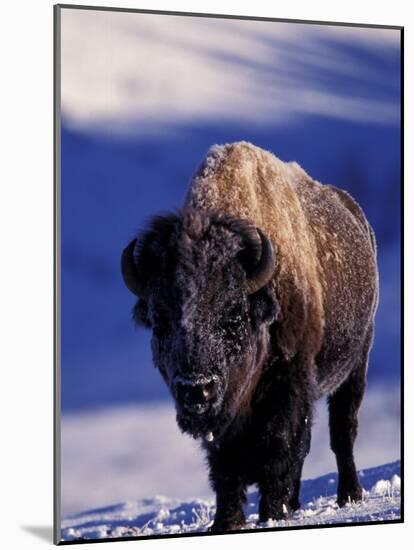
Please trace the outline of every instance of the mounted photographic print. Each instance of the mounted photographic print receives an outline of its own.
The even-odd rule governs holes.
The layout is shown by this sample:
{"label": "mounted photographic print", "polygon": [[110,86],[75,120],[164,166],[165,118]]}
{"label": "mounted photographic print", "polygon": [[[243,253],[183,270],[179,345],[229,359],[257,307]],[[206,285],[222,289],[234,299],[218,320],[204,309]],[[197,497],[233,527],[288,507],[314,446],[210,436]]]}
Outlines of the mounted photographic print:
{"label": "mounted photographic print", "polygon": [[56,293],[55,378],[55,543],[69,543],[238,533],[403,521],[401,477],[402,348],[401,343],[402,81],[403,29],[399,27],[162,12],[55,5],[55,289]]}

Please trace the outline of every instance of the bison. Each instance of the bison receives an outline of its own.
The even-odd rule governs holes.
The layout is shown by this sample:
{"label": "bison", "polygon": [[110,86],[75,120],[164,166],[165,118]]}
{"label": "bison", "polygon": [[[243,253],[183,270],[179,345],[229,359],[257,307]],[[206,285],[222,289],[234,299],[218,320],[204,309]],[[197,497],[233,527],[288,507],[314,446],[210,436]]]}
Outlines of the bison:
{"label": "bison", "polygon": [[321,397],[328,396],[331,447],[336,456],[339,477],[337,499],[339,506],[362,497],[352,450],[357,433],[357,416],[364,392],[378,293],[375,236],[360,207],[348,193],[313,180],[296,162],[285,163],[269,152],[246,142],[212,146],[190,183],[182,208],[176,212],[155,217],[146,231],[129,243],[122,255],[122,274],[127,287],[138,297],[133,313],[136,323],[152,329],[152,351],[154,361],[175,401],[179,429],[200,440],[207,455],[211,484],[216,494],[216,515],[211,530],[217,532],[241,528],[245,522],[243,506],[248,485],[257,484],[260,493],[259,522],[283,519],[300,507],[299,496],[302,467],[310,446],[313,404]]}

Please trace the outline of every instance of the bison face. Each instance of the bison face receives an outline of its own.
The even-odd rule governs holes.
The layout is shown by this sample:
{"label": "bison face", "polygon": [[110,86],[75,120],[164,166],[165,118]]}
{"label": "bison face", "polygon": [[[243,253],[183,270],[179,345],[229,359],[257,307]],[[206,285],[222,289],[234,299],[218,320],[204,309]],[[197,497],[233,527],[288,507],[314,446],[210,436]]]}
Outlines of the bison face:
{"label": "bison face", "polygon": [[279,308],[270,282],[275,268],[274,249],[267,237],[245,221],[232,219],[218,215],[188,212],[184,214],[160,217],[153,220],[150,229],[126,248],[123,255],[122,266],[125,283],[139,298],[134,310],[135,321],[152,329],[152,348],[154,362],[168,386],[176,404],[177,420],[181,429],[195,437],[213,438],[226,430],[251,395],[267,353],[268,345],[268,326],[276,319]]}

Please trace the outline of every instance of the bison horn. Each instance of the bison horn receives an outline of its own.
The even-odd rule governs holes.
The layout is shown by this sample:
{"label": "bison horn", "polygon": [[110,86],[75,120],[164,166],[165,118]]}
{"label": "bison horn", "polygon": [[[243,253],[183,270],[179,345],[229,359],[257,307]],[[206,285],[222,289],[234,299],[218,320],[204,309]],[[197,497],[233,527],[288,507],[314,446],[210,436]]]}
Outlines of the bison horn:
{"label": "bison horn", "polygon": [[134,294],[138,296],[142,296],[142,289],[139,283],[138,273],[136,267],[134,256],[135,249],[137,244],[137,239],[135,239],[129,243],[129,244],[124,250],[122,254],[121,265],[122,273],[124,281],[128,289]]}
{"label": "bison horn", "polygon": [[260,229],[256,228],[256,229],[261,241],[261,256],[254,268],[248,275],[247,284],[247,293],[252,294],[256,292],[267,284],[273,276],[275,268],[275,252],[272,244],[269,239]]}

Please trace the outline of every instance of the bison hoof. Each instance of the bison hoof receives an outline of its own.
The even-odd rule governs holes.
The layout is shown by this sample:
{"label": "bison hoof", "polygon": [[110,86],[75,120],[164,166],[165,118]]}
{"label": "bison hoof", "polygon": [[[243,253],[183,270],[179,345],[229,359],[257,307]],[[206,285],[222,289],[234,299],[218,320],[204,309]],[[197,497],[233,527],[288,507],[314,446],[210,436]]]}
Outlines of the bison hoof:
{"label": "bison hoof", "polygon": [[281,502],[276,502],[266,506],[262,504],[260,508],[259,515],[259,523],[265,523],[269,521],[275,521],[284,520],[288,519],[292,512],[291,506]]}
{"label": "bison hoof", "polygon": [[215,533],[237,530],[242,529],[246,525],[244,516],[239,516],[241,517],[225,519],[216,518],[212,526],[210,527],[209,531]]}
{"label": "bison hoof", "polygon": [[360,485],[357,485],[353,487],[349,487],[345,489],[342,488],[338,489],[338,495],[337,502],[339,507],[343,507],[347,504],[354,503],[362,501],[362,497],[363,493],[362,489]]}

